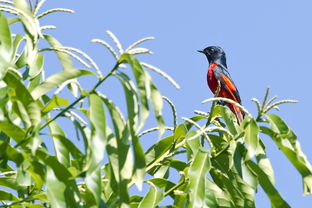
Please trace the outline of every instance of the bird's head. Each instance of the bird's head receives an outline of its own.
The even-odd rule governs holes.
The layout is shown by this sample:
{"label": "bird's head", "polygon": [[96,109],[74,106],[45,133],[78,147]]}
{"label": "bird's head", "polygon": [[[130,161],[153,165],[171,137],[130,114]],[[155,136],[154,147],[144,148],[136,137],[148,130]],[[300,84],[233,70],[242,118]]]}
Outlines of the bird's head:
{"label": "bird's head", "polygon": [[211,63],[222,60],[226,61],[225,60],[225,53],[221,47],[217,46],[210,46],[202,50],[198,50],[198,52],[205,54],[209,62],[210,63]]}

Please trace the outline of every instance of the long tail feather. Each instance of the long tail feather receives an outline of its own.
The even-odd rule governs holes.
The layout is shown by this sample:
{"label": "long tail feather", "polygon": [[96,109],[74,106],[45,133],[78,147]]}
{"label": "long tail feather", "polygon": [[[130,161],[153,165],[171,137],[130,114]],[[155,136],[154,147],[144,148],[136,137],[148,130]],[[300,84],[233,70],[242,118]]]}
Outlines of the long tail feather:
{"label": "long tail feather", "polygon": [[228,105],[231,110],[235,115],[238,121],[238,124],[241,124],[244,119],[244,114],[239,107],[236,106],[232,104],[228,104]]}

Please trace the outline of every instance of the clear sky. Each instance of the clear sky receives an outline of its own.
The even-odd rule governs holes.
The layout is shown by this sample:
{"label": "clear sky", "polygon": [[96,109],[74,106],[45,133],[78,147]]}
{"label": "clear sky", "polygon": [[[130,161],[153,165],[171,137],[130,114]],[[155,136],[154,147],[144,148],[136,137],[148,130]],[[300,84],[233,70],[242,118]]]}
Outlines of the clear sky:
{"label": "clear sky", "polygon": [[[276,95],[281,99],[295,99],[301,101],[297,104],[287,104],[281,107],[281,112],[277,113],[282,116],[297,135],[303,150],[312,162],[312,140],[310,131],[312,114],[311,106],[312,44],[311,38],[312,2],[308,0],[293,1],[289,0],[263,0],[259,1],[241,0],[231,1],[215,0],[182,1],[172,0],[148,1],[144,0],[122,1],[112,1],[94,0],[90,1],[66,0],[51,0],[46,2],[44,9],[49,9],[55,7],[63,7],[75,10],[76,14],[71,15],[67,14],[53,15],[45,18],[43,23],[56,25],[58,29],[50,32],[65,45],[79,48],[89,53],[99,64],[104,69],[108,71],[113,63],[113,59],[102,47],[90,42],[91,38],[99,38],[110,41],[103,31],[110,30],[115,33],[125,47],[142,37],[153,36],[157,39],[143,45],[156,53],[151,56],[142,56],[142,60],[152,64],[162,69],[172,76],[181,86],[180,90],[175,89],[160,77],[154,74],[155,80],[163,94],[171,98],[177,106],[179,118],[193,116],[193,110],[197,109],[205,111],[209,109],[209,104],[202,105],[201,101],[212,96],[206,84],[207,61],[205,57],[195,51],[210,45],[219,45],[226,51],[229,71],[239,90],[244,106],[253,113],[257,112],[251,97],[262,98],[267,86],[271,86],[271,96]],[[301,177],[269,138],[264,138],[269,157],[273,165],[276,179],[276,185],[282,196],[288,201],[291,206],[296,208],[312,206],[312,196],[303,197]],[[269,201],[261,189],[256,196],[257,207],[269,207]],[[120,86],[104,88],[106,94],[111,94],[113,100],[119,105],[122,100],[111,90],[119,90]],[[111,82],[112,86],[118,82]]]}

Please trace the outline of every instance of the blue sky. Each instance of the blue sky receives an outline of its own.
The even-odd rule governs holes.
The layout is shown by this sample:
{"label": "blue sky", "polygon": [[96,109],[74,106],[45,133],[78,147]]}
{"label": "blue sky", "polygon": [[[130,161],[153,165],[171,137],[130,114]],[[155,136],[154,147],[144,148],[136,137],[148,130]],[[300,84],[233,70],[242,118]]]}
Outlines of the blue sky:
{"label": "blue sky", "polygon": [[[308,158],[312,161],[312,143],[310,130],[312,113],[311,106],[311,97],[312,43],[311,14],[312,2],[307,0],[296,1],[284,0],[271,1],[267,0],[257,1],[240,0],[234,1],[215,1],[209,0],[187,1],[145,1],[141,0],[127,1],[104,1],[50,0],[45,4],[44,9],[49,9],[55,7],[63,7],[72,9],[76,11],[74,15],[63,14],[50,16],[43,19],[44,23],[49,24],[54,23],[58,30],[49,32],[60,40],[63,45],[77,47],[89,53],[99,64],[101,68],[108,71],[113,64],[113,59],[106,50],[102,47],[90,42],[91,38],[99,38],[110,41],[103,31],[111,30],[120,40],[125,47],[142,37],[153,36],[157,38],[143,45],[156,53],[151,56],[142,56],[142,60],[152,64],[162,69],[172,76],[181,86],[181,90],[176,90],[162,78],[153,73],[155,80],[163,94],[171,98],[177,106],[179,118],[192,116],[195,109],[205,111],[209,109],[209,104],[202,105],[201,101],[212,96],[206,84],[207,61],[205,57],[195,51],[210,45],[219,45],[226,51],[229,70],[234,81],[239,89],[244,106],[252,113],[256,114],[256,108],[251,98],[255,97],[261,99],[267,86],[271,86],[271,96],[277,95],[281,99],[295,99],[301,101],[297,104],[288,104],[281,107],[281,112],[277,113],[284,118],[297,135],[302,147]],[[305,207],[312,202],[311,196],[303,197],[301,177],[269,138],[264,138],[268,153],[275,171],[276,185],[282,195],[292,207]],[[113,100],[122,106],[122,99],[111,90],[120,90],[119,86],[114,86],[118,82],[109,82],[113,87],[103,87],[104,92],[111,95]],[[261,189],[257,195],[257,207],[269,207],[269,201]],[[51,66],[55,63],[47,61]],[[165,114],[170,111],[165,109]]]}

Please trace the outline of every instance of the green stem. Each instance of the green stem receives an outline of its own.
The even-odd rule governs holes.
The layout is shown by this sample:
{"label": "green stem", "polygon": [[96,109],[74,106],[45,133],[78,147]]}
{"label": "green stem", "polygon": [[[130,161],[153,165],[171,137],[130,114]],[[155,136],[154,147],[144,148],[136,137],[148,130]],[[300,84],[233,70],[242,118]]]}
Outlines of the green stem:
{"label": "green stem", "polygon": [[83,99],[94,92],[107,78],[113,74],[113,73],[118,67],[120,63],[118,62],[117,62],[111,71],[104,77],[100,79],[99,80],[95,86],[88,92],[85,94],[79,96],[81,97],[78,98],[72,103],[56,115],[52,118],[47,121],[46,123],[41,126],[39,130],[41,130],[47,126],[56,119],[61,116],[70,109],[78,103]]}
{"label": "green stem", "polygon": [[168,195],[173,191],[181,186],[185,183],[185,178],[182,180],[183,181],[177,184],[171,188],[166,192],[165,191],[164,196],[167,196]]}

